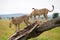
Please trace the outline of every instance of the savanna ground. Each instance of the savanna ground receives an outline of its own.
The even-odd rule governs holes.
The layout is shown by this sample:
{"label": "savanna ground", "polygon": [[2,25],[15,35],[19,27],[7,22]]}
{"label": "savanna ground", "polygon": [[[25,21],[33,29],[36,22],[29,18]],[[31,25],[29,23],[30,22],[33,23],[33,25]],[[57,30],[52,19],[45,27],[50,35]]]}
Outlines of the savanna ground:
{"label": "savanna ground", "polygon": [[[14,33],[15,29],[14,24],[11,29],[10,27],[9,29],[9,20],[0,20],[0,40],[8,40],[9,37]],[[38,37],[29,39],[30,40],[60,40],[60,27],[56,27],[58,28],[55,28],[51,30],[47,31],[43,33],[39,36]],[[23,23],[25,22],[21,23],[20,28],[23,29],[26,25]]]}

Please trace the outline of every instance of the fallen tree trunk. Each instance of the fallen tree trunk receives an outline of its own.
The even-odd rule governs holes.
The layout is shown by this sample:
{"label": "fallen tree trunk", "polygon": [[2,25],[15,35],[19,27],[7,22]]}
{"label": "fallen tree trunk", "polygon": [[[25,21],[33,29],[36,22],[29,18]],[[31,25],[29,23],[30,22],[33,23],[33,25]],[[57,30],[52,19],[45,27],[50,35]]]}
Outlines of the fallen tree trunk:
{"label": "fallen tree trunk", "polygon": [[[60,17],[53,19],[43,23],[42,25],[39,25],[39,27],[36,27],[30,32],[27,30],[29,33],[25,35],[24,35],[16,40],[28,40],[29,38],[33,38],[39,36],[42,33],[46,31],[53,29],[52,29],[60,26]],[[34,23],[32,25],[29,25],[30,27],[32,27],[36,25],[36,26],[38,26],[38,25],[36,25],[37,23],[35,23],[35,25],[33,25]],[[21,36],[22,34],[17,34],[17,36],[20,35]],[[12,39],[12,37],[14,37],[14,35],[11,37],[10,39]],[[19,31],[19,33],[22,31]],[[28,27],[28,26],[27,26]],[[27,29],[28,29],[28,28]],[[17,37],[16,37],[17,38]]]}
{"label": "fallen tree trunk", "polygon": [[58,27],[60,27],[60,17],[53,19],[46,22],[45,22],[41,25],[35,29],[29,34],[28,39],[31,38],[39,36],[40,34],[44,32],[52,29]]}

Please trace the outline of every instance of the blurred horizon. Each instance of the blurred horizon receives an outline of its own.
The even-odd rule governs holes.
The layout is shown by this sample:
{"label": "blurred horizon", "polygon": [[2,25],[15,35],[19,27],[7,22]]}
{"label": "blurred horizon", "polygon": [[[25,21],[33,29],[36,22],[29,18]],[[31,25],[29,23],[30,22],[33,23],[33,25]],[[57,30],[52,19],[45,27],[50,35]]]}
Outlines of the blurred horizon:
{"label": "blurred horizon", "polygon": [[24,14],[30,14],[32,12],[32,8],[40,9],[45,8],[50,9],[48,10],[52,10],[52,5],[54,5],[54,11],[50,13],[49,11],[48,15],[55,13],[55,12],[60,13],[59,9],[60,11],[60,4],[59,6],[60,0],[0,0],[0,15],[11,14],[23,13]]}

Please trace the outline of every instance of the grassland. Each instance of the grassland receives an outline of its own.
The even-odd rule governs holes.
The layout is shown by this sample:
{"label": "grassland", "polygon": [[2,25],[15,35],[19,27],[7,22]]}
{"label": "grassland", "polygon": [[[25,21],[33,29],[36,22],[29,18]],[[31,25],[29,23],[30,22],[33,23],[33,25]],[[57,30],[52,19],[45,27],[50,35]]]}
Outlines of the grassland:
{"label": "grassland", "polygon": [[[9,20],[0,20],[0,40],[6,40],[15,32],[15,28],[13,24],[11,29],[10,27],[9,29]],[[30,40],[60,40],[60,27],[56,27],[58,28],[55,28],[51,30],[47,31],[43,33],[39,36],[38,37],[29,39]],[[21,23],[20,28],[23,29],[26,25],[23,23],[25,22]]]}

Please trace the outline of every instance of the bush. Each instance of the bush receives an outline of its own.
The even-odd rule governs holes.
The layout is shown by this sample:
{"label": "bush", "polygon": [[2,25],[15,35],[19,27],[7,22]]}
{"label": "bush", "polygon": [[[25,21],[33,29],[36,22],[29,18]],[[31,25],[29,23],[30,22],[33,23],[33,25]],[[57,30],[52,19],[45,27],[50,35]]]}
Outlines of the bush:
{"label": "bush", "polygon": [[0,19],[2,19],[1,16]]}
{"label": "bush", "polygon": [[53,18],[55,18],[59,16],[59,13],[53,13]]}

